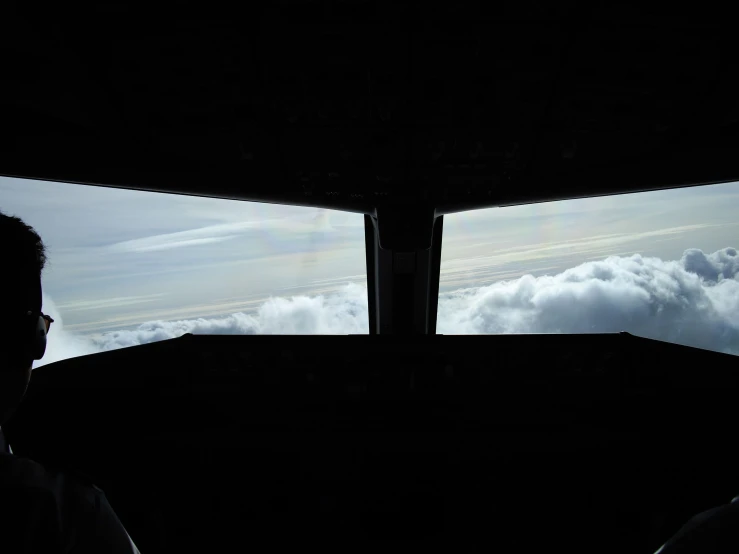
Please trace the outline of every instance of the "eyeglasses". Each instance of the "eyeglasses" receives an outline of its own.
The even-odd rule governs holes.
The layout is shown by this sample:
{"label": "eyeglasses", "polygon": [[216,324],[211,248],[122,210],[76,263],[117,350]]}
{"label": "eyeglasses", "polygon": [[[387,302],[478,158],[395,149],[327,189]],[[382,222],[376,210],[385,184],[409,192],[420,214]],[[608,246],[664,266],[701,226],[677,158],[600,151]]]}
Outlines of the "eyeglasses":
{"label": "eyeglasses", "polygon": [[51,327],[51,325],[54,321],[54,319],[49,316],[45,314],[41,313],[41,317],[46,321],[46,331],[48,335],[48,333]]}

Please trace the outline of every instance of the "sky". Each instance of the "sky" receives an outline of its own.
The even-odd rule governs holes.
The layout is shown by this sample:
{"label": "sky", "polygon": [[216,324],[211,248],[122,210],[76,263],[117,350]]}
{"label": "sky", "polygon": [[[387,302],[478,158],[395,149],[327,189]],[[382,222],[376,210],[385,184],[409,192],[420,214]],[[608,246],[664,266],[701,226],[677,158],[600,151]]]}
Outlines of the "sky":
{"label": "sky", "polygon": [[[44,311],[56,319],[45,358],[35,366],[70,357],[176,337],[184,333],[366,333],[368,328],[363,216],[330,210],[235,201],[0,177],[0,211],[20,217],[38,231],[46,244],[49,261],[43,275]],[[716,185],[472,211],[444,216],[438,328],[439,333],[616,332],[623,330],[650,337],[739,355],[739,182]]]}

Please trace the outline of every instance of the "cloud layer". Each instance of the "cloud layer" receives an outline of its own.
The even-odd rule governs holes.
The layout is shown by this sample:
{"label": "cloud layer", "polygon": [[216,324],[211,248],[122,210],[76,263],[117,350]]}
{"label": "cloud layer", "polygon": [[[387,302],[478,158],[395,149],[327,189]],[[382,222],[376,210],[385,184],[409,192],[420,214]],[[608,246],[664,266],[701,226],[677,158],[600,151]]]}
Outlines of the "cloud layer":
{"label": "cloud layer", "polygon": [[483,287],[458,290],[441,296],[439,301],[438,332],[448,334],[511,333],[594,333],[627,331],[641,336],[725,352],[739,354],[739,256],[735,248],[726,248],[708,255],[697,249],[686,250],[679,261],[667,261],[635,255],[628,257],[609,257],[601,261],[585,263],[556,275],[535,277],[529,275]]}
{"label": "cloud layer", "polygon": [[65,330],[62,317],[50,298],[44,294],[44,310],[56,320],[50,336],[46,354],[41,361],[36,362],[36,367],[71,357],[79,356],[178,337],[186,333],[201,334],[365,334],[368,330],[368,315],[366,287],[349,282],[338,294],[310,296],[274,297],[264,302],[254,314],[236,313],[224,317],[202,318],[167,321],[152,321],[140,325],[135,329],[128,329],[92,335],[75,334]]}
{"label": "cloud layer", "polygon": [[[440,295],[437,332],[445,334],[520,333],[594,333],[627,331],[641,336],[739,355],[739,254],[735,248],[725,248],[709,255],[695,249],[686,250],[680,260],[668,261],[636,254],[628,257],[611,256],[601,261],[584,263],[558,274],[536,277],[529,275],[480,287],[462,289]],[[45,309],[57,320],[43,364],[70,357],[177,337],[185,333],[204,334],[333,334],[366,333],[368,328],[366,287],[350,283],[338,293],[315,296],[274,297],[262,304],[254,314],[237,313],[224,317],[148,322],[135,329],[110,332],[92,336],[75,335],[64,330],[62,319],[48,296],[44,300]]]}

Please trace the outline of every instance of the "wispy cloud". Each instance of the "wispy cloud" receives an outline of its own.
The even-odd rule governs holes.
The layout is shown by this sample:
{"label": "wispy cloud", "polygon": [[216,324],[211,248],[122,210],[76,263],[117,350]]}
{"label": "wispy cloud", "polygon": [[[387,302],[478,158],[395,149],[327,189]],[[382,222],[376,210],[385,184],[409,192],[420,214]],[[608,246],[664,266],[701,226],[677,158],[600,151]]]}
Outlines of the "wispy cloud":
{"label": "wispy cloud", "polygon": [[118,252],[146,252],[157,251],[216,243],[226,241],[235,238],[237,235],[228,235],[226,236],[197,239],[183,240],[175,240],[167,239],[151,240],[155,238],[134,240],[116,244],[111,249]]}
{"label": "wispy cloud", "polygon": [[121,297],[105,299],[84,301],[70,302],[56,306],[66,312],[78,311],[93,310],[104,308],[119,307],[144,303],[151,302],[163,296],[163,294],[152,294],[148,295]]}
{"label": "wispy cloud", "polygon": [[315,279],[306,284],[286,287],[279,289],[280,291],[303,289],[310,289],[314,292],[312,289],[329,286],[343,286],[348,282],[360,283],[365,284],[367,278],[365,274],[358,274],[356,275],[352,275],[326,279]]}
{"label": "wispy cloud", "polygon": [[119,329],[138,325],[142,321],[164,319],[210,317],[237,312],[250,313],[257,310],[262,304],[268,300],[268,295],[257,298],[232,301],[215,302],[206,304],[192,305],[181,308],[166,308],[98,318],[90,318],[83,323],[69,325],[65,327],[71,331],[82,333],[100,332],[113,329]]}
{"label": "wispy cloud", "polygon": [[258,220],[207,226],[189,230],[155,235],[142,238],[119,242],[108,246],[107,250],[114,253],[133,252],[146,252],[178,248],[182,248],[225,241],[250,232],[263,231],[279,232],[290,234],[327,233],[335,230],[331,224],[326,209],[306,216],[299,216],[275,219]]}

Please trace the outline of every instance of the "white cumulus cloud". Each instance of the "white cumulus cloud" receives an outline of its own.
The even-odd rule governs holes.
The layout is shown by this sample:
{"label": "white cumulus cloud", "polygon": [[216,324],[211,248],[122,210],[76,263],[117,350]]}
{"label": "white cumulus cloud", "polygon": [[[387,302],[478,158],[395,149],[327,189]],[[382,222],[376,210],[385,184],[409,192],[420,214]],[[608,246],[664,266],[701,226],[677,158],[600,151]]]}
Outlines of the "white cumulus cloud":
{"label": "white cumulus cloud", "polygon": [[708,255],[697,249],[687,250],[679,261],[668,261],[636,255],[628,257],[609,257],[602,261],[588,262],[558,274],[535,277],[530,275],[481,287],[463,289],[441,295],[439,302],[438,333],[450,334],[511,333],[593,333],[626,331],[645,337],[725,352],[739,354],[739,256],[735,248],[726,248]]}
{"label": "white cumulus cloud", "polygon": [[153,321],[142,324],[135,328],[90,335],[75,334],[65,330],[63,320],[50,297],[44,295],[44,311],[55,319],[44,358],[36,363],[36,367],[71,357],[174,338],[187,333],[200,334],[362,334],[368,332],[368,315],[366,287],[349,282],[339,293],[329,295],[278,297],[269,298],[253,314],[237,313],[222,317],[202,318],[165,321]]}
{"label": "white cumulus cloud", "polygon": [[[686,250],[680,260],[668,261],[636,254],[628,257],[611,256],[601,261],[587,262],[558,274],[539,276],[525,275],[519,278],[442,294],[439,299],[438,332],[445,334],[520,333],[594,333],[627,331],[641,336],[739,355],[739,254],[735,248],[725,248],[710,254],[694,249]],[[368,331],[366,287],[350,283],[338,292],[324,295],[277,297],[267,300],[253,313],[236,313],[222,317],[147,322],[135,328],[85,336],[66,332],[62,319],[50,298],[44,297],[45,310],[56,319],[44,360],[38,366],[70,357],[173,338],[186,334],[360,334]]]}

